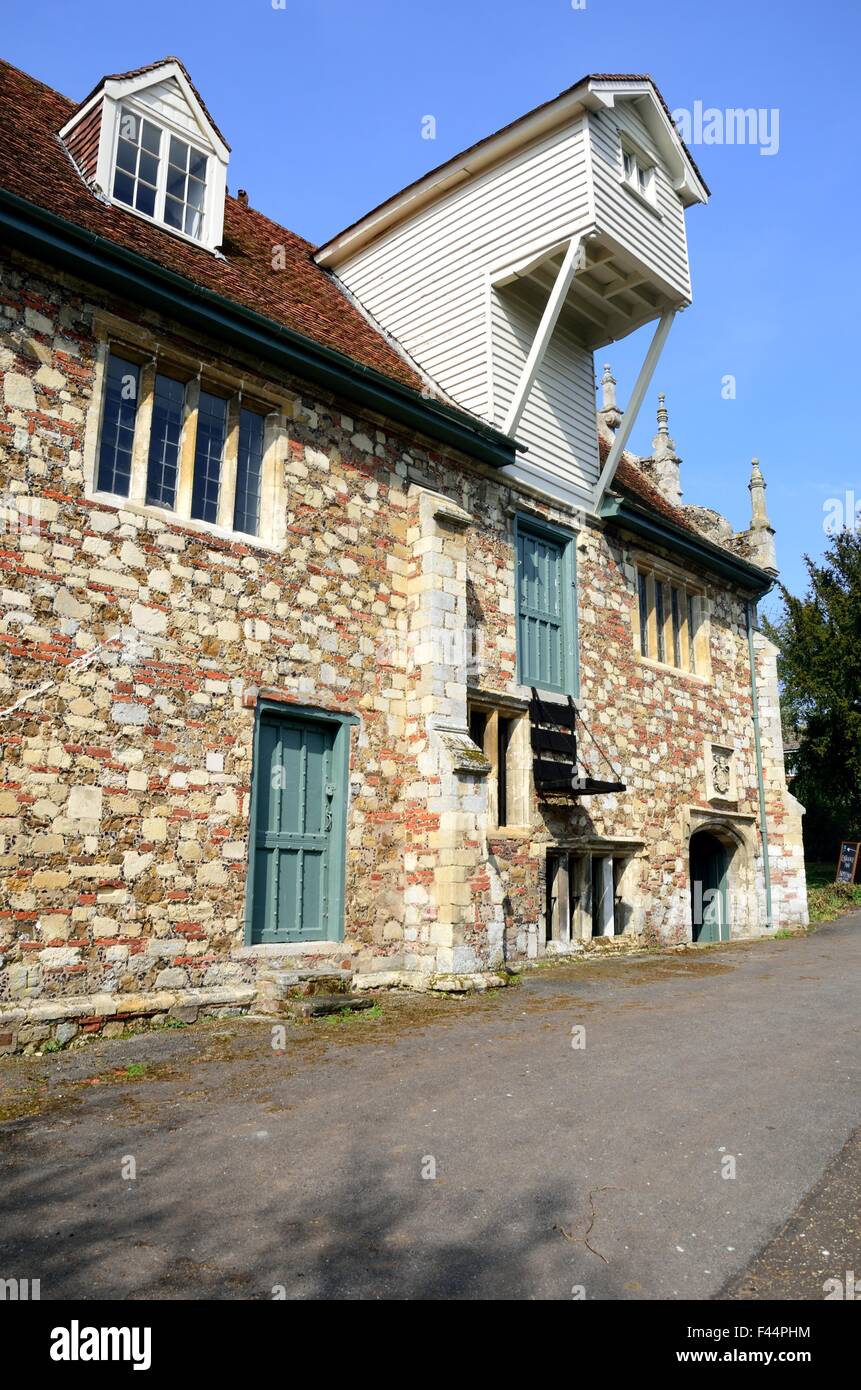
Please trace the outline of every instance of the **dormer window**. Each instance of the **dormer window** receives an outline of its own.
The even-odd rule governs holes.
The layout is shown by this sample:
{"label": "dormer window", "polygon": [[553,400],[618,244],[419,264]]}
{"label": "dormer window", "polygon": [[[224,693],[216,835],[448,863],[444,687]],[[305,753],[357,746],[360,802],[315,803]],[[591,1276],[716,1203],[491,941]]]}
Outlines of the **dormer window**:
{"label": "dormer window", "polygon": [[647,161],[628,147],[623,146],[622,151],[623,180],[627,186],[651,203],[655,203],[655,166]]}
{"label": "dormer window", "polygon": [[118,201],[195,239],[201,239],[204,221],[207,165],[206,154],[127,107],[120,111],[113,189],[113,197]]}
{"label": "dormer window", "polygon": [[103,80],[59,133],[86,181],[118,205],[208,249],[217,250],[222,240],[226,177],[229,149],[202,103],[183,66],[175,59]]}

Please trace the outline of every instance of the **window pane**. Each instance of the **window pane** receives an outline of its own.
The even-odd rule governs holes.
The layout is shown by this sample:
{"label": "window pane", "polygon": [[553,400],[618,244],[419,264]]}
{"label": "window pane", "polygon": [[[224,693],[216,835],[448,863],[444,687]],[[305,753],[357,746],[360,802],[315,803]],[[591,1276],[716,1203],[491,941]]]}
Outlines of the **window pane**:
{"label": "window pane", "polygon": [[105,382],[105,398],[97,475],[97,485],[100,490],[124,497],[129,495],[132,453],[139,384],[139,366],[111,353],[108,360]]}
{"label": "window pane", "polygon": [[132,112],[125,108],[121,110],[120,125],[120,136],[124,139],[136,145],[139,143],[139,118]]}
{"label": "window pane", "polygon": [[172,509],[175,505],[176,489],[185,388],[182,382],[157,374],[155,380],[148,464],[146,502]]}
{"label": "window pane", "polygon": [[672,625],[674,653],[674,663],[677,668],[681,668],[682,663],[681,652],[681,618],[680,595],[679,590],[675,587],[671,587]]}
{"label": "window pane", "polygon": [[169,165],[166,184],[167,193],[182,201],[185,197],[185,193],[186,175],[181,171]]}
{"label": "window pane", "polygon": [[126,173],[124,173],[118,169],[116,173],[114,182],[113,195],[116,199],[129,205],[133,205],[134,191],[134,181],[133,177]]}
{"label": "window pane", "polygon": [[240,423],[234,515],[234,530],[257,536],[259,531],[264,443],[264,416],[243,408],[240,412]]}
{"label": "window pane", "polygon": [[204,184],[198,180],[189,177],[188,184],[188,188],[186,196],[188,204],[193,208],[198,209],[202,209],[204,200],[205,188]]}
{"label": "window pane", "polygon": [[220,481],[226,431],[227,401],[201,390],[198,414],[191,510],[192,518],[213,523],[217,522]]}
{"label": "window pane", "polygon": [[649,617],[648,582],[646,574],[638,571],[638,589],[640,636],[640,650],[642,656],[649,658],[649,634],[648,629]]}
{"label": "window pane", "polygon": [[189,171],[192,176],[205,182],[207,165],[207,156],[192,148],[190,152]]}
{"label": "window pane", "polygon": [[187,170],[189,150],[189,146],[184,142],[172,136],[170,140],[170,147],[169,160],[170,164],[184,171]]}
{"label": "window pane", "polygon": [[168,196],[165,201],[164,218],[166,225],[182,229],[183,217],[183,204]]}
{"label": "window pane", "polygon": [[145,120],[142,123],[142,131],[141,144],[144,150],[152,154],[158,155],[160,150],[160,142],[161,132],[160,128]]}
{"label": "window pane", "polygon": [[121,139],[118,143],[117,158],[117,168],[125,171],[133,175],[136,169],[137,153],[137,147],[127,141]]}
{"label": "window pane", "polygon": [[663,663],[666,659],[664,635],[665,604],[664,597],[664,586],[662,582],[655,580],[655,604],[657,639],[657,660]]}
{"label": "window pane", "polygon": [[149,216],[154,215],[155,199],[155,188],[143,183],[138,183],[135,201],[135,207]]}
{"label": "window pane", "polygon": [[199,238],[202,224],[202,220],[201,213],[193,208],[187,207],[185,214],[185,224],[184,229],[187,235]]}
{"label": "window pane", "polygon": [[698,606],[698,599],[694,596],[689,596],[688,601],[689,658],[689,668],[692,673],[696,673],[696,665],[695,642],[698,626],[699,615]]}
{"label": "window pane", "polygon": [[145,152],[141,152],[138,168],[138,178],[150,185],[155,186],[157,182],[158,172],[158,160],[151,155]]}

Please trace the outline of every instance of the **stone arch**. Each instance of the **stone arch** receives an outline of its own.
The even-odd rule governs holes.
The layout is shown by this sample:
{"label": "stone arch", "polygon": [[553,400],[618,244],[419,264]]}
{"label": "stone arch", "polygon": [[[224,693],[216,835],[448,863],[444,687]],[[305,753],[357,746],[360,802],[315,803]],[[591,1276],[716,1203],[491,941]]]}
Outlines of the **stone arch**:
{"label": "stone arch", "polygon": [[733,817],[703,810],[690,813],[688,829],[688,883],[691,896],[691,908],[689,920],[690,940],[698,939],[698,923],[694,920],[695,888],[693,877],[697,859],[701,864],[710,845],[722,855],[723,901],[723,927],[719,938],[724,940],[747,936],[761,928],[757,888],[757,843],[753,818]]}

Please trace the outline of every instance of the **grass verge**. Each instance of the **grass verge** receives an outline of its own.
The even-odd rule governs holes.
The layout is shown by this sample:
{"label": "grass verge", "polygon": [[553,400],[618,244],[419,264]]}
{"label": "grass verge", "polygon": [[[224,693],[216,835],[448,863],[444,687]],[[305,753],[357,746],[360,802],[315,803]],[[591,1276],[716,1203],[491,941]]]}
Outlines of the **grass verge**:
{"label": "grass verge", "polygon": [[861,884],[839,884],[834,882],[835,868],[834,864],[816,863],[807,863],[806,870],[810,923],[824,922],[861,908]]}

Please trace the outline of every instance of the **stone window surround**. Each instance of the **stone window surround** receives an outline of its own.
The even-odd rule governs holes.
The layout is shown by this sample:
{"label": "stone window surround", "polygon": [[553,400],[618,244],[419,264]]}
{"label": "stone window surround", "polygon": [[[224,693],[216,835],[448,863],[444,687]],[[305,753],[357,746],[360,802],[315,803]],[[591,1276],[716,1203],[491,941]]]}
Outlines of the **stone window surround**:
{"label": "stone window surround", "polygon": [[[710,684],[712,679],[710,627],[710,605],[707,593],[701,582],[692,581],[690,575],[670,562],[643,552],[633,552],[630,565],[633,574],[632,631],[635,655],[639,662],[658,671],[669,671],[695,681]],[[642,655],[640,638],[639,576],[642,572],[647,578],[649,598],[649,649],[657,651],[656,609],[654,586],[659,581],[679,589],[682,595],[680,638],[682,665],[678,668],[673,661],[660,661],[655,657]],[[699,604],[699,622],[695,645],[695,671],[689,669],[688,598],[694,598]],[[672,616],[669,607],[664,616],[664,653],[673,651]]]}
{"label": "stone window surround", "polygon": [[[208,536],[279,553],[286,549],[286,487],[283,467],[287,454],[287,422],[293,418],[295,395],[277,391],[254,375],[227,371],[209,361],[205,363],[173,345],[165,345],[153,332],[105,312],[94,317],[94,332],[97,340],[93,390],[87,414],[84,448],[85,498]],[[136,415],[131,480],[128,498],[96,487],[108,354],[113,351],[140,366],[140,384]],[[186,404],[181,436],[176,506],[173,510],[146,502],[145,495],[154,382],[157,369],[186,382]],[[190,517],[196,426],[196,398],[200,387],[228,397],[228,431],[223,455],[218,523],[210,523]],[[259,535],[234,530],[232,525],[238,445],[240,392],[242,406],[261,413],[265,423]]]}
{"label": "stone window surround", "polygon": [[[563,952],[572,943],[593,938],[592,868],[593,859],[609,867],[612,875],[613,936],[620,916],[633,916],[633,907],[637,896],[644,842],[638,839],[621,837],[570,842],[548,843],[542,847],[545,855],[545,905],[543,917],[546,953]],[[565,907],[560,907],[556,922],[549,920],[551,902],[550,861],[555,861],[557,874],[562,866],[563,877],[573,873],[579,890],[574,913],[569,912],[567,898]],[[622,922],[622,935],[630,924]],[[556,901],[561,904],[558,891]]]}
{"label": "stone window surround", "polygon": [[[532,760],[528,707],[521,701],[516,702],[470,687],[468,691],[468,709],[479,711],[487,716],[481,750],[490,765],[488,783],[488,805],[489,833],[496,838],[523,838],[532,834],[531,798],[532,786],[531,770]],[[500,718],[511,720],[513,725],[506,762],[506,780],[509,817],[505,825],[498,825],[498,730]]]}

